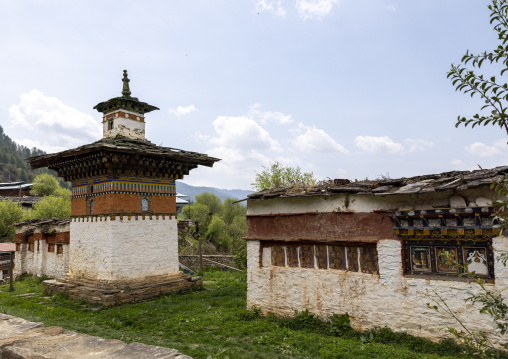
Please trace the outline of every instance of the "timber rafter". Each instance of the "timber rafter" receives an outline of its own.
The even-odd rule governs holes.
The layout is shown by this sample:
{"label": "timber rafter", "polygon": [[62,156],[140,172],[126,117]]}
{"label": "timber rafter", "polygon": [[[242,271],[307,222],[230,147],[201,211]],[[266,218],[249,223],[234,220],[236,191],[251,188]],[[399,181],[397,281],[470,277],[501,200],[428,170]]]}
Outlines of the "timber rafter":
{"label": "timber rafter", "polygon": [[86,178],[105,175],[112,176],[130,176],[167,179],[181,179],[199,165],[211,167],[220,159],[210,157],[205,154],[180,150],[172,148],[157,146],[148,141],[131,139],[123,137],[105,138],[94,143],[58,153],[28,158],[32,168],[47,167],[58,172],[59,176],[63,177],[66,181],[74,181]]}

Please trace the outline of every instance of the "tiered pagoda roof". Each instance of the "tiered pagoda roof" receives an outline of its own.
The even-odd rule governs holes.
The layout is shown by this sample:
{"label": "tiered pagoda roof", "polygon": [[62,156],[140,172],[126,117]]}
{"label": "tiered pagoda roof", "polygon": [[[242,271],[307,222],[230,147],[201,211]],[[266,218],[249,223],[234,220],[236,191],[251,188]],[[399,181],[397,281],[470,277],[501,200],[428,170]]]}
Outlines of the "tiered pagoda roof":
{"label": "tiered pagoda roof", "polygon": [[63,177],[67,181],[72,181],[81,178],[103,175],[151,177],[180,179],[190,171],[200,165],[212,167],[214,163],[221,160],[204,154],[167,147],[158,146],[146,140],[139,140],[118,136],[111,138],[104,138],[93,143],[57,153],[32,157],[28,159],[32,168],[47,167],[58,172],[59,176]]}

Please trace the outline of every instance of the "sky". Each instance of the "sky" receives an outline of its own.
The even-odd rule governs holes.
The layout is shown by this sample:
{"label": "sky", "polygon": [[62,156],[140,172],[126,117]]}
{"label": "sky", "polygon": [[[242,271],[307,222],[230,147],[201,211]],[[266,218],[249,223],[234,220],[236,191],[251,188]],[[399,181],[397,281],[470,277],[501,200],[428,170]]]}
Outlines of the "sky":
{"label": "sky", "polygon": [[[497,38],[489,22],[488,0],[216,0],[128,1],[0,0],[0,124],[12,139],[26,146],[56,152],[95,141],[102,137],[102,114],[92,109],[98,103],[121,95],[123,70],[128,69],[132,96],[161,109],[146,115],[146,138],[157,145],[204,153],[222,159],[211,168],[198,167],[183,180],[189,184],[231,189],[251,189],[255,174],[275,161],[313,173],[318,180],[341,178],[355,179],[398,178],[456,170],[470,170],[507,165],[507,134],[497,127],[454,127],[459,115],[469,117],[478,112],[483,103],[478,99],[456,92],[446,75],[452,63],[459,63],[467,49],[477,53],[497,47]],[[483,65],[484,74],[500,76],[493,68]]]}

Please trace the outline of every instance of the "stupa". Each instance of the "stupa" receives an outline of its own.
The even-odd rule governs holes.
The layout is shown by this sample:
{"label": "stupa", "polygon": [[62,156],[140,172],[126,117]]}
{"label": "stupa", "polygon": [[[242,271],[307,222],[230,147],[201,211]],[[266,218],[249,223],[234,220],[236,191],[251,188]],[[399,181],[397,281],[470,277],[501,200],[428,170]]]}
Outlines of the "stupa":
{"label": "stupa", "polygon": [[159,109],[131,96],[128,75],[124,69],[122,95],[98,104],[94,108],[103,114],[103,138],[96,142],[57,153],[28,158],[31,168],[47,167],[57,172],[64,180],[72,183],[69,272],[65,277],[43,282],[45,290],[52,293],[63,292],[73,298],[107,305],[142,300],[172,291],[185,289],[200,284],[200,281],[179,272],[175,180],[182,178],[199,165],[211,167],[219,160],[205,154],[158,146],[145,139],[145,114]]}

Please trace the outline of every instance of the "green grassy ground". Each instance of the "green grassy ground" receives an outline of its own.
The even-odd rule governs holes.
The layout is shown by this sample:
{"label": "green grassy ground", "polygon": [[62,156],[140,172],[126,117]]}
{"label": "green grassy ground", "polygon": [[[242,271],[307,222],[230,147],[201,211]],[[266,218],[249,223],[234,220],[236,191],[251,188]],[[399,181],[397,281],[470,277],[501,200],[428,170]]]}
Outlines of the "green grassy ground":
{"label": "green grassy ground", "polygon": [[317,320],[311,315],[302,312],[296,319],[277,318],[273,316],[264,317],[246,310],[246,279],[243,273],[212,271],[204,274],[205,283],[203,289],[192,292],[171,294],[148,302],[122,305],[108,308],[70,300],[61,295],[48,296],[43,293],[40,279],[27,278],[15,284],[15,292],[8,292],[8,285],[0,286],[0,311],[32,321],[42,322],[47,326],[57,326],[87,334],[131,342],[137,342],[174,348],[196,359],[235,358],[385,358],[467,358],[453,342],[447,341],[439,344],[382,329],[373,332],[371,336],[345,329],[340,336],[334,336],[330,331],[330,325]]}

